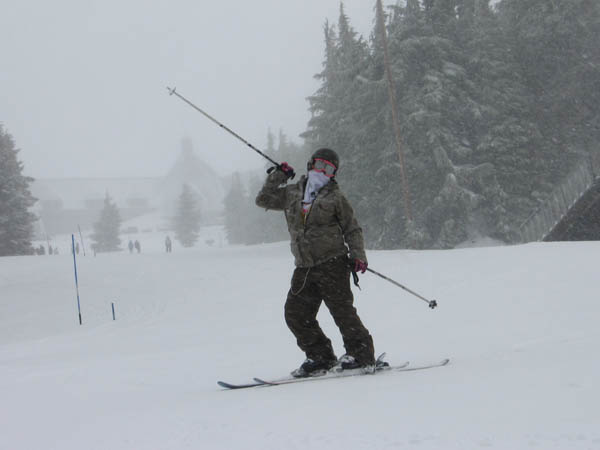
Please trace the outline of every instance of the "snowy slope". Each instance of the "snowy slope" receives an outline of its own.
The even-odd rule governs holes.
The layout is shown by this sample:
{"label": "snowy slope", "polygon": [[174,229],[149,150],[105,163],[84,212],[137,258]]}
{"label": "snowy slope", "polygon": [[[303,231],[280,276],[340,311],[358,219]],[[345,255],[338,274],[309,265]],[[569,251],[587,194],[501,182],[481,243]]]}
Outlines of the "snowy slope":
{"label": "snowy slope", "polygon": [[[600,449],[600,429],[598,259],[600,243],[562,243],[436,251],[369,252],[370,265],[424,295],[439,300],[436,310],[370,273],[361,277],[362,292],[355,292],[358,311],[374,338],[377,351],[387,351],[390,362],[410,361],[415,364],[452,357],[450,366],[426,371],[318,381],[287,386],[236,391],[221,391],[215,381],[245,382],[254,376],[278,378],[297,366],[303,358],[283,320],[283,304],[293,266],[287,243],[249,247],[212,247],[202,244],[196,249],[163,254],[158,235],[142,254],[115,253],[78,258],[83,327],[78,324],[72,260],[63,250],[60,256],[0,258],[0,449],[397,449]],[[336,328],[324,309],[319,317],[340,355],[344,352]],[[112,321],[111,302],[115,302],[117,321]]]}

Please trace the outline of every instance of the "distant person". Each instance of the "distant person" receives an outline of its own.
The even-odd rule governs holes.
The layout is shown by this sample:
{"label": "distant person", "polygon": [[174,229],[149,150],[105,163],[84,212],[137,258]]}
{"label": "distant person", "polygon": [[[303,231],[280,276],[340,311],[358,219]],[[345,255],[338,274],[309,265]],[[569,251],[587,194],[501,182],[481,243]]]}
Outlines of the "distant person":
{"label": "distant person", "polygon": [[50,246],[48,246],[48,253],[49,255],[53,255],[53,248]]}
{"label": "distant person", "polygon": [[172,242],[169,236],[167,236],[165,240],[165,244],[166,252],[168,253],[172,252]]}
{"label": "distant person", "polygon": [[134,246],[134,242],[133,244],[132,240],[129,240],[128,247],[130,254],[133,252]]}
{"label": "distant person", "polygon": [[138,254],[141,253],[141,246],[138,240],[136,240],[134,244],[135,248],[136,249]]}

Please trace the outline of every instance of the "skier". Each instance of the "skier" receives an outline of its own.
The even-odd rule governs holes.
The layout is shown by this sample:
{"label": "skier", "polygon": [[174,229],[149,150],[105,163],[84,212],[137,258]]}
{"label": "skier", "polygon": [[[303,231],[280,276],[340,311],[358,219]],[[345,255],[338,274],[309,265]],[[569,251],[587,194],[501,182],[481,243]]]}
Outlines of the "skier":
{"label": "skier", "polygon": [[[353,296],[350,286],[350,271],[365,273],[367,266],[362,231],[355,217],[351,206],[336,182],[335,176],[339,167],[339,157],[335,151],[323,148],[315,151],[307,165],[308,174],[294,184],[287,185],[287,180],[295,175],[293,170],[286,162],[271,169],[266,181],[256,198],[256,204],[261,208],[284,211],[291,239],[291,250],[295,258],[295,267],[285,305],[285,321],[297,340],[297,344],[306,355],[306,359],[299,368],[290,373],[295,377],[304,377],[321,375],[335,366],[345,370],[362,368],[365,372],[373,372],[375,368],[374,348],[372,337],[361,321],[353,304]],[[316,318],[322,300],[329,309],[342,335],[346,354],[337,360],[330,340],[322,331]]]}
{"label": "skier", "polygon": [[136,248],[138,255],[141,251],[141,245],[139,241],[137,240],[135,240],[134,244],[135,250]]}
{"label": "skier", "polygon": [[133,244],[132,240],[129,240],[128,245],[128,247],[130,254],[133,253],[134,244]]}
{"label": "skier", "polygon": [[172,251],[172,242],[169,236],[167,236],[165,240],[165,244],[166,252],[169,253]]}

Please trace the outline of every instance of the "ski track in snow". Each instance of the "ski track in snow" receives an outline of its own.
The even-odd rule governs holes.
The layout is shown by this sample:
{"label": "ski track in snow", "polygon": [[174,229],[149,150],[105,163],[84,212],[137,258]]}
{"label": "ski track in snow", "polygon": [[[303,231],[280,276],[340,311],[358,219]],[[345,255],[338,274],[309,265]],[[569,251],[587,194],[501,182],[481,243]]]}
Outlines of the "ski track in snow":
{"label": "ski track in snow", "polygon": [[[425,371],[385,374],[226,392],[216,385],[217,380],[239,383],[284,376],[304,360],[283,320],[283,305],[294,265],[286,242],[256,246],[210,246],[200,243],[196,248],[165,254],[162,245],[163,235],[142,235],[143,254],[117,253],[79,256],[78,266],[83,326],[79,326],[71,256],[62,248],[59,256],[0,258],[0,450],[39,449],[409,449],[600,449],[600,363],[597,359],[600,341],[597,272],[600,242],[538,243],[517,246],[469,248],[447,251],[368,251],[370,266],[440,304],[436,310],[385,281],[369,274],[361,275],[362,291],[354,290],[359,315],[373,335],[377,352],[386,351],[391,364],[409,360],[412,366],[451,357],[449,366]],[[334,323],[324,307],[318,318],[340,357],[344,349]],[[111,302],[115,303],[117,321],[112,321]],[[215,228],[203,230],[215,236]]]}

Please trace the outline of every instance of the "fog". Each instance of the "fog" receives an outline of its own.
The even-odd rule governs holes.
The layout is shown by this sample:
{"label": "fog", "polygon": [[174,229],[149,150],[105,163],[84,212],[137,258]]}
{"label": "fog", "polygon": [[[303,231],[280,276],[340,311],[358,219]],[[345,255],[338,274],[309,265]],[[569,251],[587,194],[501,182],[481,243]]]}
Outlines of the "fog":
{"label": "fog", "polygon": [[[166,91],[166,86],[171,86],[258,147],[265,147],[267,129],[282,130],[293,140],[303,131],[310,116],[305,98],[316,91],[319,83],[312,77],[320,71],[324,52],[322,28],[325,21],[337,22],[339,11],[339,0],[305,0],[301,2],[266,0],[217,2],[181,0],[166,2],[146,2],[139,0],[113,0],[91,1],[59,0],[54,2],[1,0],[0,39],[3,43],[2,66],[0,73],[0,121],[15,139],[27,175],[40,178],[144,176],[163,176],[177,159],[182,137],[192,138],[197,154],[221,174],[261,166],[264,160]],[[344,6],[354,28],[367,38],[371,29],[374,1],[344,0]]]}

